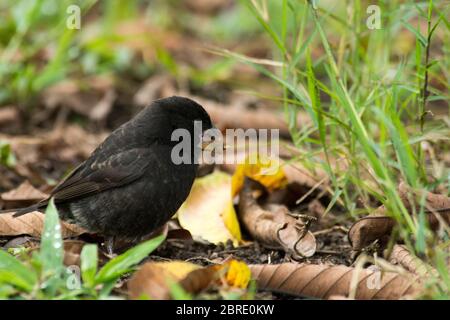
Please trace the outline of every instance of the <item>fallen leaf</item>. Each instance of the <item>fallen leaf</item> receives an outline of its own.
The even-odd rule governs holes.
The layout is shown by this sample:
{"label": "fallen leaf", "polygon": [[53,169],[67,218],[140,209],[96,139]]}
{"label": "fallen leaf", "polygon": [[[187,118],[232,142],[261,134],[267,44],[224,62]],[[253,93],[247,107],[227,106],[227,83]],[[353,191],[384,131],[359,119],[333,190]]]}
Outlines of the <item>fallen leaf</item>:
{"label": "fallen leaf", "polygon": [[[8,213],[0,214],[0,236],[8,236],[29,235],[35,237],[40,237],[43,229],[44,220],[45,214],[35,211],[16,218],[13,217],[14,212]],[[61,220],[61,229],[62,237],[65,238],[77,236],[86,232],[85,230],[75,225],[66,223]]]}
{"label": "fallen leaf", "polygon": [[178,218],[180,225],[191,233],[194,238],[199,238],[216,244],[220,243],[224,243],[230,240],[236,245],[241,241],[241,235],[239,225],[232,201],[231,192],[231,175],[217,171],[212,174],[196,179],[188,197],[177,213]]}
{"label": "fallen leaf", "polygon": [[32,248],[36,246],[39,242],[38,238],[34,238],[29,236],[20,236],[14,238],[10,240],[5,244],[3,245],[2,249],[17,248],[21,247],[28,248]]}
{"label": "fallen leaf", "polygon": [[62,106],[70,109],[82,115],[88,116],[91,120],[103,120],[109,113],[116,96],[113,90],[113,81],[111,78],[103,76],[95,76],[82,80],[89,85],[90,90],[82,90],[84,84],[69,80],[58,83],[44,90],[42,96],[44,104],[49,108],[54,108],[58,106]]}
{"label": "fallen leaf", "polygon": [[257,181],[269,190],[279,189],[283,187],[288,183],[285,175],[278,162],[273,159],[263,157],[257,154],[253,155],[250,155],[246,158],[244,163],[238,165],[232,179],[232,194],[233,196],[239,193],[244,183],[245,176],[253,180]]}
{"label": "fallen leaf", "polygon": [[417,284],[417,279],[396,273],[390,272],[383,272],[366,269],[361,270],[341,265],[325,265],[284,263],[276,265],[250,265],[250,269],[257,283],[259,289],[267,290],[285,293],[297,296],[324,299],[328,299],[334,296],[341,296],[348,297],[350,293],[351,283],[356,280],[356,286],[355,299],[369,300],[370,299],[399,299],[407,297],[414,297],[420,293],[420,288]]}
{"label": "fallen leaf", "polygon": [[226,272],[226,280],[228,284],[233,287],[242,288],[247,288],[249,282],[251,278],[251,272],[247,264],[237,260],[233,259],[223,264],[227,267]]}
{"label": "fallen leaf", "polygon": [[437,271],[431,266],[426,263],[409,251],[407,247],[403,245],[399,245],[395,244],[388,258],[389,262],[400,265],[408,271],[416,275],[423,277],[427,277],[431,275],[438,275]]}
{"label": "fallen leaf", "polygon": [[[63,240],[64,254],[63,264],[68,267],[71,266],[76,266],[80,267],[81,263],[81,252],[84,246],[89,244],[85,242],[80,240]],[[100,266],[105,264],[109,259],[102,251],[98,250],[98,262]],[[33,244],[35,245],[31,248],[30,253],[36,251],[40,250],[40,243],[38,242]]]}
{"label": "fallen leaf", "polygon": [[355,222],[351,227],[348,234],[349,241],[353,249],[354,250],[358,251],[368,246],[377,240],[380,240],[381,244],[382,245],[386,244],[391,233],[396,223],[394,219],[386,216],[378,216],[375,215],[371,216],[364,217]]}
{"label": "fallen leaf", "polygon": [[316,252],[316,241],[314,236],[308,230],[308,226],[290,215],[288,210],[285,206],[272,204],[265,208],[260,207],[252,194],[251,181],[247,177],[239,196],[239,217],[245,227],[253,238],[268,247],[277,249],[281,248],[289,254],[295,259],[299,259],[305,257],[311,257]]}
{"label": "fallen leaf", "polygon": [[71,266],[73,265],[80,266],[81,260],[80,262],[80,257],[82,249],[86,243],[82,241],[78,240],[66,240],[63,242],[64,252],[64,258],[63,262],[65,266]]}
{"label": "fallen leaf", "polygon": [[89,114],[89,118],[95,121],[99,121],[105,119],[111,111],[115,100],[117,95],[116,94],[114,90],[110,89],[104,94],[104,95],[92,108]]}
{"label": "fallen leaf", "polygon": [[187,0],[183,2],[185,6],[194,12],[206,15],[215,14],[219,11],[224,9],[233,5],[233,1],[231,0]]}
{"label": "fallen leaf", "polygon": [[18,108],[13,106],[2,106],[4,107],[0,107],[0,125],[7,125],[14,122],[19,121],[19,117]]}
{"label": "fallen leaf", "polygon": [[319,168],[315,168],[313,172],[305,168],[299,163],[286,163],[281,167],[284,173],[289,184],[292,185],[304,186],[310,188],[316,187],[321,181],[328,179],[328,177],[325,171]]}
{"label": "fallen leaf", "polygon": [[59,127],[52,131],[37,135],[32,137],[28,136],[13,136],[0,134],[0,140],[9,143],[16,159],[15,171],[22,176],[26,177],[35,184],[44,184],[46,181],[39,174],[42,170],[43,166],[50,161],[61,161],[70,164],[74,164],[86,159],[97,146],[105,139],[106,133],[97,134],[89,133],[81,127],[77,125],[66,125],[63,127]]}
{"label": "fallen leaf", "polygon": [[44,193],[39,190],[35,188],[26,180],[15,189],[9,191],[1,194],[1,199],[5,202],[11,202],[32,201],[38,201],[47,198],[48,194]]}
{"label": "fallen leaf", "polygon": [[[349,240],[354,250],[359,251],[379,239],[382,245],[385,244],[393,229],[396,225],[395,219],[389,217],[386,207],[382,205],[375,210],[371,215],[362,218],[355,222],[350,229],[348,234]],[[421,198],[425,196],[425,204],[424,208],[427,219],[431,229],[435,230],[440,226],[441,222],[445,224],[450,224],[450,197],[447,196],[419,190],[412,190],[404,185],[400,185],[399,190],[399,194],[405,207],[411,213],[420,211],[420,206]]]}
{"label": "fallen leaf", "polygon": [[153,299],[171,299],[170,290],[171,284],[176,283],[187,292],[192,294],[196,294],[214,284],[221,286],[225,285],[234,288],[246,288],[251,277],[251,273],[249,268],[245,263],[235,260],[231,260],[221,265],[216,265],[205,267],[182,261],[158,262],[149,262],[143,265],[132,277],[128,282],[129,294],[132,299],[137,299],[143,297],[147,297]]}
{"label": "fallen leaf", "polygon": [[150,102],[160,98],[170,96],[175,94],[175,90],[173,82],[173,78],[169,77],[166,73],[162,75],[156,75],[148,79],[144,83],[136,93],[133,98],[133,102],[137,105],[143,107],[147,106]]}

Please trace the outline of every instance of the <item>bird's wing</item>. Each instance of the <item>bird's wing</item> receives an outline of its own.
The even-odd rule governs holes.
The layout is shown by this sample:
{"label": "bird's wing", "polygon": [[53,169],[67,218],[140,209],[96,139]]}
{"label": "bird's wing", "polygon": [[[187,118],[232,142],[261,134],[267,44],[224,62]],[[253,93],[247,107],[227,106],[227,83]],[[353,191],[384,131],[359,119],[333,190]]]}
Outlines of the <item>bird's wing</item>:
{"label": "bird's wing", "polygon": [[112,188],[127,184],[141,177],[150,164],[152,157],[152,151],[149,149],[139,148],[135,148],[116,154],[101,162],[84,162],[73,171],[68,177],[55,187],[50,196],[55,198],[55,202],[61,202],[85,196]]}

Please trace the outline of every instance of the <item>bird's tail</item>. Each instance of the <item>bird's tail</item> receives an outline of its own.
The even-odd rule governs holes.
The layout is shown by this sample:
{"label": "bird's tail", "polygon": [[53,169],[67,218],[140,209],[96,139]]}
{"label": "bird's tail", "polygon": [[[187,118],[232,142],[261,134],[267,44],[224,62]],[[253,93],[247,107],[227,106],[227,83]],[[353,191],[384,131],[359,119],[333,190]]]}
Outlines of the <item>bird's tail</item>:
{"label": "bird's tail", "polygon": [[0,214],[9,213],[14,212],[13,217],[19,217],[23,215],[37,210],[41,208],[42,207],[42,203],[37,203],[28,207],[12,209],[0,210]]}

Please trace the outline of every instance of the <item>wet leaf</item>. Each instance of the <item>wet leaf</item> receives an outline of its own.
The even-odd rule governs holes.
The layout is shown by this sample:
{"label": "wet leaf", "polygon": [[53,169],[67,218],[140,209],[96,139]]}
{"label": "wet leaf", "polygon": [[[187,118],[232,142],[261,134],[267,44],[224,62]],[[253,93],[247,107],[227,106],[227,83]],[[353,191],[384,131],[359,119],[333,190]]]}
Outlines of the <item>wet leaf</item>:
{"label": "wet leaf", "polygon": [[51,198],[45,212],[45,216],[43,232],[41,239],[40,257],[42,262],[44,275],[58,276],[61,271],[63,264],[64,255],[61,232],[61,228],[57,210],[54,204],[54,200]]}

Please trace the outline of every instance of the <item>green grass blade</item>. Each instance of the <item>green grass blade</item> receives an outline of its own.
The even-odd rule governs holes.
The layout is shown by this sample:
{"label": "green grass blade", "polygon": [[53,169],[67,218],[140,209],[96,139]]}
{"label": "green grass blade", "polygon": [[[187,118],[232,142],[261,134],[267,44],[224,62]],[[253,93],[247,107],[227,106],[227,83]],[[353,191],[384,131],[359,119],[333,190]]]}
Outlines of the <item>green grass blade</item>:
{"label": "green grass blade", "polygon": [[130,268],[137,264],[146,257],[154,250],[164,241],[165,237],[166,236],[162,235],[142,243],[109,261],[99,272],[95,278],[95,283],[98,284],[110,281],[119,277],[130,270]]}

